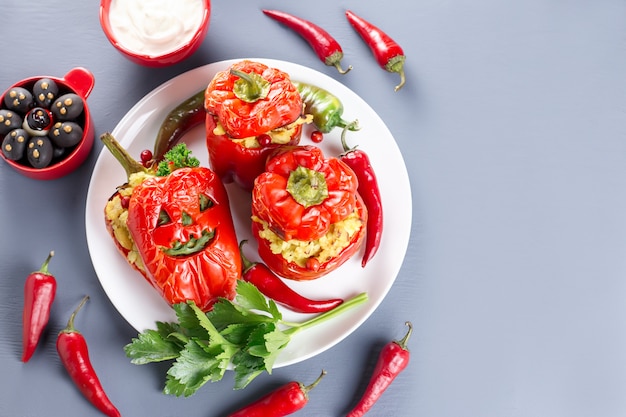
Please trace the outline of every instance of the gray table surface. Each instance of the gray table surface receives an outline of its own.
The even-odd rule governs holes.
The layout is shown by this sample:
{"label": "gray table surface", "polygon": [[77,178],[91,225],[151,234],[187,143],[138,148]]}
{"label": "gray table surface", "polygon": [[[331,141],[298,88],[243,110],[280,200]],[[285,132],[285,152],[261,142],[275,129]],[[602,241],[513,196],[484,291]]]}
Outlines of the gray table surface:
{"label": "gray table surface", "polygon": [[[177,75],[207,63],[242,57],[268,57],[302,64],[338,79],[368,102],[388,126],[403,153],[411,181],[413,220],[407,254],[394,286],[375,313],[348,338],[316,357],[262,376],[242,392],[232,390],[232,377],[206,386],[191,398],[174,398],[161,393],[165,366],[138,367],[130,363],[121,348],[137,333],[109,302],[92,267],[85,236],[85,200],[92,170],[101,147],[98,142],[86,163],[73,174],[55,181],[35,181],[19,175],[4,163],[0,164],[0,212],[2,216],[0,282],[0,417],[99,416],[71,383],[57,357],[53,338],[84,293],[92,296],[78,323],[89,343],[92,360],[107,392],[124,416],[222,416],[288,380],[312,380],[322,367],[331,372],[315,390],[301,416],[343,416],[358,396],[383,342],[402,336],[406,319],[416,327],[410,345],[412,361],[371,412],[371,416],[486,417],[605,417],[626,416],[626,50],[626,3],[621,0],[587,1],[439,0],[370,2],[318,0],[314,5],[274,0],[214,2],[210,30],[199,52],[180,64],[160,69],[141,67],[125,59],[106,41],[98,22],[98,1],[6,1],[2,2],[0,90],[23,78],[43,74],[61,76],[77,65],[92,70],[97,82],[88,100],[98,135],[113,128],[133,105],[155,87]],[[59,281],[59,291],[42,345],[28,364],[20,363],[23,277],[38,267],[50,248],[57,251],[52,268]],[[260,13],[260,8],[276,8],[306,17],[326,27],[342,44],[353,72],[343,77],[321,63],[303,41]],[[405,48],[407,86],[394,94],[397,76],[383,72],[343,16],[348,8],[381,26]]]}

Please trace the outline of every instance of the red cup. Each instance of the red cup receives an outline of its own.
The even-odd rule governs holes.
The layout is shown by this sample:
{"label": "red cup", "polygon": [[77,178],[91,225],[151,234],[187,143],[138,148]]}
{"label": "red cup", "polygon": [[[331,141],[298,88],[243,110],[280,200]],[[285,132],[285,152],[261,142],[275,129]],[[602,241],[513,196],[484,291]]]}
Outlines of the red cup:
{"label": "red cup", "polygon": [[72,69],[61,78],[50,76],[39,76],[27,78],[20,81],[7,89],[0,98],[0,103],[4,103],[4,97],[13,87],[22,87],[31,91],[36,81],[42,78],[48,78],[57,83],[60,93],[74,93],[83,99],[84,105],[83,113],[81,117],[83,130],[83,135],[81,140],[70,152],[61,159],[44,168],[35,168],[6,158],[4,154],[0,153],[5,162],[20,173],[30,178],[41,180],[53,180],[71,173],[85,161],[93,146],[95,137],[92,119],[89,108],[86,101],[94,86],[95,82],[94,76],[88,69],[77,67]]}
{"label": "red cup", "polygon": [[129,49],[116,37],[111,25],[109,18],[109,13],[112,0],[101,0],[99,16],[101,26],[110,43],[123,55],[131,61],[144,66],[153,67],[163,67],[177,63],[185,59],[194,53],[201,45],[207,33],[209,26],[211,11],[211,0],[202,0],[204,10],[201,22],[193,36],[187,43],[180,46],[175,50],[161,55],[150,55],[138,53]]}

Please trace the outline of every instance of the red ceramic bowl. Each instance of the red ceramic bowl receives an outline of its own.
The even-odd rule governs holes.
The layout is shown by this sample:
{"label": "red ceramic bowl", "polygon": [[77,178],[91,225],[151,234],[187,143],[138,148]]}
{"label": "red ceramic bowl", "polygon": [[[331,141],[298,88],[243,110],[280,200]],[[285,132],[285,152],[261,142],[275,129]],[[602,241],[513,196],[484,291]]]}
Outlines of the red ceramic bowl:
{"label": "red ceramic bowl", "polygon": [[113,0],[101,0],[99,17],[102,28],[110,43],[123,55],[132,61],[141,65],[152,67],[162,67],[174,64],[183,60],[192,54],[199,48],[205,37],[208,30],[211,12],[211,4],[210,0],[200,0],[202,3],[203,12],[200,23],[195,32],[189,41],[179,46],[174,50],[161,54],[147,54],[136,52],[123,43],[123,41],[117,37],[110,19],[111,4]]}
{"label": "red ceramic bowl", "polygon": [[17,161],[10,160],[1,152],[2,159],[15,170],[28,177],[39,180],[53,180],[71,173],[83,163],[92,149],[95,137],[93,124],[89,108],[86,100],[93,88],[95,81],[93,74],[85,68],[78,67],[72,69],[61,78],[50,76],[37,76],[24,79],[8,88],[0,97],[0,107],[4,106],[4,97],[13,87],[22,87],[31,91],[35,83],[42,78],[48,78],[54,81],[59,87],[59,95],[65,93],[74,93],[83,99],[84,105],[83,112],[80,118],[80,123],[83,129],[83,134],[79,143],[73,147],[71,151],[60,159],[44,168],[35,168]]}

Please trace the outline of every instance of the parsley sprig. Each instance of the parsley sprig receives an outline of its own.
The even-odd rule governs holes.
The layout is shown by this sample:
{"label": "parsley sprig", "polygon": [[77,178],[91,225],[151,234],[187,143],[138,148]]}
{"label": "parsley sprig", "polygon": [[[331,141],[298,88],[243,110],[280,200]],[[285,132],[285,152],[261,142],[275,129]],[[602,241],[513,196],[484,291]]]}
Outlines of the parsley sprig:
{"label": "parsley sprig", "polygon": [[221,380],[230,365],[235,373],[235,389],[243,389],[257,376],[264,372],[271,373],[275,360],[294,334],[332,318],[347,310],[367,301],[367,293],[362,293],[344,302],[334,309],[316,316],[306,321],[298,323],[284,321],[282,315],[274,301],[265,297],[254,285],[244,281],[238,281],[236,300],[220,299],[209,313],[205,313],[192,302],[173,305],[178,321],[174,323],[156,322],[156,329],[150,329],[141,333],[123,348],[133,364],[146,364],[154,362],[172,361],[166,377],[164,393],[179,396],[190,396],[207,382]]}
{"label": "parsley sprig", "polygon": [[188,149],[185,143],[179,143],[173,147],[164,155],[164,159],[158,164],[156,174],[158,176],[166,176],[172,173],[174,170],[186,167],[198,167],[200,164],[199,160],[195,157],[191,155],[192,151]]}

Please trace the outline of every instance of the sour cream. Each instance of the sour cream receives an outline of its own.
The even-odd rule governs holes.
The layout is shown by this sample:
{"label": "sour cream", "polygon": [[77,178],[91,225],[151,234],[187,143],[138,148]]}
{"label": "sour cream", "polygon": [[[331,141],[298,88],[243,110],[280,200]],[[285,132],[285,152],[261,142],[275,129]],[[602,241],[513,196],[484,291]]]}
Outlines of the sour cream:
{"label": "sour cream", "polygon": [[174,51],[191,40],[201,24],[204,10],[204,0],[112,0],[110,4],[109,17],[111,28],[119,43],[128,49],[136,53],[152,56],[158,56]]}

